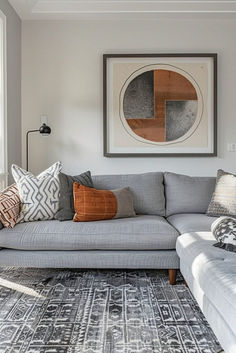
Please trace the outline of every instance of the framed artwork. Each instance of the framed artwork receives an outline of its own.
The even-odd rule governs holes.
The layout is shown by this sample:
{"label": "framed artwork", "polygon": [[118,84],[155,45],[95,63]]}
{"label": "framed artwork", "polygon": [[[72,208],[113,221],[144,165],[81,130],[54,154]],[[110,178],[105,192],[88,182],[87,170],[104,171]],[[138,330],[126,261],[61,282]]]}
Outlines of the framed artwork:
{"label": "framed artwork", "polygon": [[217,54],[205,54],[107,54],[103,56],[104,84],[104,155],[108,157],[157,156],[217,156],[217,143],[216,139],[217,123]]}

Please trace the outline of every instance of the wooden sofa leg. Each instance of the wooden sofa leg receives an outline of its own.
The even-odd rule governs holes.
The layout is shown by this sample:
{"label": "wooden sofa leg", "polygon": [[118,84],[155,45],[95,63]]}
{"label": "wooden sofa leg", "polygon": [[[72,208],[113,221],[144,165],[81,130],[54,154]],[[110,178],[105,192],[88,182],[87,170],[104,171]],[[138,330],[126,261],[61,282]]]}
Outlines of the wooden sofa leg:
{"label": "wooden sofa leg", "polygon": [[171,285],[175,285],[176,284],[177,270],[175,269],[168,269],[169,279],[169,281]]}

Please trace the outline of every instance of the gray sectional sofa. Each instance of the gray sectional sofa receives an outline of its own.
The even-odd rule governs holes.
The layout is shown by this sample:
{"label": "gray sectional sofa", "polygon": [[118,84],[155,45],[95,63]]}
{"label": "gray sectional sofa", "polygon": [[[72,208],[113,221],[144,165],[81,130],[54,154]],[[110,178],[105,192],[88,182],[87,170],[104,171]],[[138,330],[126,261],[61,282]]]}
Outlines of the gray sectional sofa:
{"label": "gray sectional sofa", "polygon": [[213,247],[214,240],[210,232],[210,228],[215,218],[206,216],[206,211],[215,187],[215,178],[198,177],[192,177],[170,173],[162,173],[156,172],[133,175],[110,175],[93,177],[94,186],[99,189],[114,189],[129,186],[133,195],[137,217],[84,223],[75,223],[71,221],[60,222],[55,220],[18,224],[12,229],[4,229],[0,231],[0,266],[94,268],[119,268],[168,269],[171,283],[175,281],[176,269],[180,269],[184,277],[207,319],[211,325],[226,353],[236,353],[236,254],[217,248]]}

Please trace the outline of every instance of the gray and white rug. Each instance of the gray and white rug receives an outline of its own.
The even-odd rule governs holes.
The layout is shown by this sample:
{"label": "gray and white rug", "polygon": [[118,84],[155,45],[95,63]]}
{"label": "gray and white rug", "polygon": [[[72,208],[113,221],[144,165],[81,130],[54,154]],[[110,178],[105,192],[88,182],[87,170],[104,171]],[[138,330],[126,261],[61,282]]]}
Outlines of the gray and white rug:
{"label": "gray and white rug", "polygon": [[179,274],[177,285],[169,286],[167,272],[154,270],[146,271],[88,271],[44,269],[7,269],[0,269],[0,353],[23,353],[27,352],[52,353],[166,353],[216,353],[220,351],[220,346],[189,290],[183,283],[183,280]]}

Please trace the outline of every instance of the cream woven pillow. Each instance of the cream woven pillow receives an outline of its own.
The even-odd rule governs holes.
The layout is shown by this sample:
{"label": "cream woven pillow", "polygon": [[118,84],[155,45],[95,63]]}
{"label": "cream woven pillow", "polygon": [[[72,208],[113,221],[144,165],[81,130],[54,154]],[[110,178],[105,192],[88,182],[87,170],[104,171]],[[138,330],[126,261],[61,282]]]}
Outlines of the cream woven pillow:
{"label": "cream woven pillow", "polygon": [[215,189],[210,203],[207,212],[208,215],[213,216],[236,216],[236,175],[229,173],[225,172],[222,170],[218,170]]}

